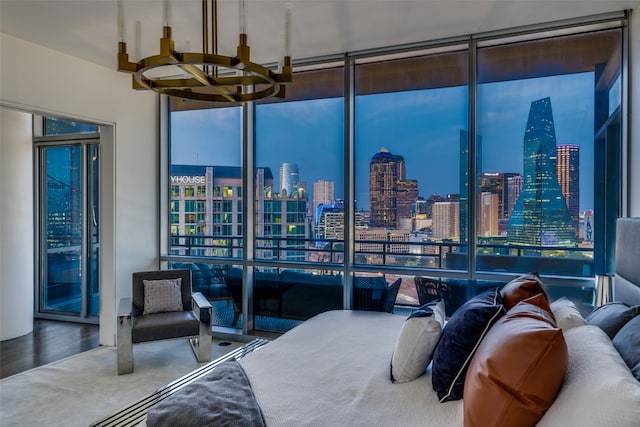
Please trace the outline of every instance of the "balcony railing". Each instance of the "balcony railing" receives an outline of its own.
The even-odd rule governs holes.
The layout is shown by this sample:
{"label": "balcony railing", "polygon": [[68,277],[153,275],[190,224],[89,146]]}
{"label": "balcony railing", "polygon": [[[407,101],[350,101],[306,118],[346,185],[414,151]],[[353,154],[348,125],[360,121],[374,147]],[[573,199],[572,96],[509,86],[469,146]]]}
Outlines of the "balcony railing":
{"label": "balcony railing", "polygon": [[[593,249],[581,247],[548,247],[519,245],[477,244],[476,270],[485,271],[528,272],[535,271],[542,273],[582,277],[593,277]],[[356,239],[353,264],[358,265],[374,265],[437,269],[466,270],[468,266],[467,244],[455,242],[375,240],[364,240]],[[344,264],[344,244],[343,240],[291,237],[256,237],[255,259],[284,262]],[[236,237],[201,235],[180,235],[171,237],[171,255],[200,256],[218,258],[242,258],[242,237]]]}

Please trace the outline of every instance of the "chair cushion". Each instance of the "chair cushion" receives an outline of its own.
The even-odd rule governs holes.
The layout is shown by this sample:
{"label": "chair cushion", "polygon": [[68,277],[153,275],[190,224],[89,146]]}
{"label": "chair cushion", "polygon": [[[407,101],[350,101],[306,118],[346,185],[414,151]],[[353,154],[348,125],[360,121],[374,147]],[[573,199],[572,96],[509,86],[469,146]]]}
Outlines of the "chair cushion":
{"label": "chair cushion", "polygon": [[541,418],[554,401],[561,387],[568,363],[568,352],[561,328],[557,328],[544,295],[539,294],[517,304],[490,329],[479,346],[469,366],[464,387],[464,427],[479,426],[487,427],[496,426],[534,426]]}
{"label": "chair cushion", "polygon": [[181,292],[181,277],[174,279],[148,280],[143,280],[144,288],[144,304],[143,315],[166,312],[179,311],[183,311],[182,297]]}
{"label": "chair cushion", "polygon": [[433,352],[441,333],[445,318],[444,300],[429,302],[412,313],[403,324],[392,355],[391,366],[391,381],[400,383],[412,381],[422,375],[430,362]]}
{"label": "chair cushion", "polygon": [[538,273],[532,273],[523,275],[507,283],[501,290],[501,295],[506,309],[508,310],[512,308],[520,302],[533,296],[539,294],[543,294],[547,297],[541,280]]}
{"label": "chair cushion", "polygon": [[439,341],[434,351],[432,365],[432,385],[441,402],[461,399],[464,391],[464,384],[467,368],[476,349],[487,332],[491,327],[505,312],[499,290],[496,288],[485,292],[471,299],[462,305],[452,316],[443,330]]}
{"label": "chair cushion", "polygon": [[190,336],[195,336],[199,335],[199,321],[192,311],[174,311],[133,317],[132,326],[132,342],[135,343]]}
{"label": "chair cushion", "polygon": [[629,321],[640,313],[640,305],[632,307],[630,307],[621,302],[612,302],[597,308],[585,317],[588,324],[598,326],[608,335],[610,339],[613,339],[619,330]]}

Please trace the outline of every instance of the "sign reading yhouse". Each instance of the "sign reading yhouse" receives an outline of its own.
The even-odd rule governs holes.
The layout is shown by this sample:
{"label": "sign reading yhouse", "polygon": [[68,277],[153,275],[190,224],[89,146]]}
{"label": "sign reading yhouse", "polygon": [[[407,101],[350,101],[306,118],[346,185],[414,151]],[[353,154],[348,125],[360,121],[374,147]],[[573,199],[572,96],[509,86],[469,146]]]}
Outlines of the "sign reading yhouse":
{"label": "sign reading yhouse", "polygon": [[205,177],[203,176],[172,176],[171,179],[171,183],[174,184],[205,184]]}

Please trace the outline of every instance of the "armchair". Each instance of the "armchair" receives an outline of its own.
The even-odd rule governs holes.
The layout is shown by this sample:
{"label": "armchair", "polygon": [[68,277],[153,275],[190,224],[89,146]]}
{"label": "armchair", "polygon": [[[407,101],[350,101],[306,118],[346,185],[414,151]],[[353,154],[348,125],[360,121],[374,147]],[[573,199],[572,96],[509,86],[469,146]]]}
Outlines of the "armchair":
{"label": "armchair", "polygon": [[359,310],[376,311],[380,311],[392,313],[402,280],[402,278],[398,278],[389,286],[384,277],[355,277],[354,302],[354,309]]}
{"label": "armchair", "polygon": [[207,362],[211,360],[212,339],[211,332],[212,306],[201,293],[191,293],[191,270],[168,270],[164,271],[137,272],[132,274],[132,298],[122,298],[119,302],[117,332],[117,375],[133,372],[133,351],[132,344],[151,341],[187,337],[198,361]]}

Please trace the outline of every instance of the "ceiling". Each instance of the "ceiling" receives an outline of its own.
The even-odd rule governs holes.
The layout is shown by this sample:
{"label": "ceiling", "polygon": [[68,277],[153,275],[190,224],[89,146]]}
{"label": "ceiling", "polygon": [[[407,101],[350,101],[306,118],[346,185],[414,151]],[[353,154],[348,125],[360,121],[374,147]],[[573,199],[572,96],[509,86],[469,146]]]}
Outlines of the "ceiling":
{"label": "ceiling", "polygon": [[[248,39],[254,62],[276,62],[284,53],[284,18],[287,5],[291,5],[292,20],[291,49],[293,58],[308,58],[471,34],[640,7],[640,0],[362,0],[247,0],[248,14]],[[110,68],[115,68],[118,37],[117,0],[0,0],[0,31],[7,34]],[[134,54],[135,22],[141,21],[140,55],[147,56],[158,54],[163,10],[163,0],[123,0],[129,54]],[[172,26],[177,51],[201,51],[201,0],[171,0]],[[237,0],[218,0],[218,15],[219,53],[234,55],[238,41],[239,17]]]}

